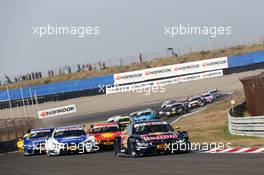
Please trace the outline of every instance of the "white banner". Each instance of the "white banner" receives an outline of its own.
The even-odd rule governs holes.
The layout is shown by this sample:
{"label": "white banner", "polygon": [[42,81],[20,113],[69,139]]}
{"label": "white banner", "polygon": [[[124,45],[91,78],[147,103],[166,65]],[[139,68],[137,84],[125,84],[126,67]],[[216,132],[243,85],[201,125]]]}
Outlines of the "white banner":
{"label": "white banner", "polygon": [[54,108],[49,109],[40,111],[38,111],[38,115],[39,119],[42,119],[56,116],[63,115],[76,112],[77,111],[76,109],[76,105],[74,104],[66,106],[65,106]]}
{"label": "white banner", "polygon": [[117,85],[106,87],[106,94],[110,94],[124,92],[124,93],[129,92],[140,92],[135,89],[139,89],[148,88],[155,86],[164,86],[172,84],[176,84],[180,82],[185,82],[194,80],[198,80],[203,79],[216,77],[223,76],[223,70],[215,70],[217,71],[212,71],[194,74],[183,76],[159,80],[146,82],[133,84],[127,85]]}
{"label": "white banner", "polygon": [[114,74],[114,84],[116,85],[121,84],[134,83],[148,80],[162,78],[175,76],[189,74],[202,72],[214,70],[223,69],[228,67],[227,58],[228,57],[222,57],[218,58],[210,59],[206,60],[202,60],[193,62],[189,62],[185,63],[166,66],[146,69],[135,71],[116,74]]}
{"label": "white banner", "polygon": [[216,70],[218,71],[213,71],[201,73],[195,74],[184,76],[179,77],[179,82],[185,82],[190,81],[203,79],[207,78],[211,78],[216,77],[223,76],[223,70]]}

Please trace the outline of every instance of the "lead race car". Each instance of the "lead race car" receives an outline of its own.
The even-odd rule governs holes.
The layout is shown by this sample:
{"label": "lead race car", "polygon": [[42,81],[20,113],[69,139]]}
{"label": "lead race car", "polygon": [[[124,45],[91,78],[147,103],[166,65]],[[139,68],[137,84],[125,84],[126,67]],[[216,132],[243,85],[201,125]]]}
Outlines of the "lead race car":
{"label": "lead race car", "polygon": [[153,121],[136,122],[129,124],[126,130],[123,134],[116,138],[114,146],[115,154],[117,157],[124,156],[136,157],[151,154],[171,154],[181,152],[189,152],[191,144],[188,136],[187,132],[183,131],[183,132],[174,131],[171,125],[164,121],[152,120]]}
{"label": "lead race car", "polygon": [[45,153],[45,145],[47,140],[48,140],[52,133],[53,129],[51,128],[35,128],[37,129],[32,129],[28,135],[24,137],[23,142],[23,153],[26,157],[26,155],[41,154]]}
{"label": "lead race car", "polygon": [[51,136],[47,141],[46,146],[46,154],[50,156],[55,155],[67,154],[72,153],[79,153],[94,152],[99,150],[98,144],[95,140],[95,137],[86,133],[84,127],[80,125],[74,125],[72,126],[67,126],[63,127],[55,128]]}

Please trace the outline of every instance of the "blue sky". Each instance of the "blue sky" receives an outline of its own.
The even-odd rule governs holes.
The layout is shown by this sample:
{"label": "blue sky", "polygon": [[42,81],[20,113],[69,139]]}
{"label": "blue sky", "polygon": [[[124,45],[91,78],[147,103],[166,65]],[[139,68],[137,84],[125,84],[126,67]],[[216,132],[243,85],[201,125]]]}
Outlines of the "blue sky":
{"label": "blue sky", "polygon": [[[13,77],[13,75],[36,71],[44,71],[66,65],[75,65],[79,63],[92,63],[100,60],[115,64],[119,58],[126,60],[136,55],[140,52],[146,55],[154,56],[156,52],[165,52],[166,48],[171,47],[177,51],[184,52],[191,50],[209,49],[227,46],[237,43],[253,43],[258,41],[264,34],[263,12],[264,1],[258,0],[246,0],[242,1],[236,0],[203,0],[199,1],[195,0],[184,1],[172,0],[101,0],[92,1],[88,0],[47,0],[43,1],[37,0],[0,0],[0,20],[1,24],[0,31],[0,80],[7,74]],[[100,36],[79,38],[70,36],[53,36],[38,38],[32,34],[32,30],[33,26],[47,25],[46,24],[73,26],[100,26]],[[211,38],[206,36],[182,36],[171,38],[164,35],[164,26],[171,26],[181,24],[189,24],[192,26],[232,26],[232,35]]]}

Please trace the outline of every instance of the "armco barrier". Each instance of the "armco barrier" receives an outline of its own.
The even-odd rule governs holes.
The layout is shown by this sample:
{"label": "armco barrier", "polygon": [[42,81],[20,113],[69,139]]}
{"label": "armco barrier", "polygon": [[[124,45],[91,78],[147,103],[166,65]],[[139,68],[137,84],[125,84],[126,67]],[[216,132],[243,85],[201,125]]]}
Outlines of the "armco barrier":
{"label": "armco barrier", "polygon": [[16,139],[12,140],[3,142],[0,142],[0,151],[1,155],[3,153],[5,153],[17,150],[17,148],[16,144],[18,139]]}
{"label": "armco barrier", "polygon": [[228,112],[228,127],[230,134],[235,135],[249,136],[264,137],[264,116],[244,117],[242,117],[242,113],[243,113],[245,107],[245,103],[243,103],[235,107]]}

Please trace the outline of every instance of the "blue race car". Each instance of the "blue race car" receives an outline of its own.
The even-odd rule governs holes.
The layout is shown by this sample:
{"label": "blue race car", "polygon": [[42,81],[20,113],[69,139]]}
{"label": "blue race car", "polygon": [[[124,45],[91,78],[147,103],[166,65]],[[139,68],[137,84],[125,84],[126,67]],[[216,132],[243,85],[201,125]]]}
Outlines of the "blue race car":
{"label": "blue race car", "polygon": [[46,154],[50,156],[57,155],[75,153],[79,153],[94,152],[98,150],[99,148],[94,136],[86,133],[84,127],[80,125],[74,125],[72,126],[67,126],[63,127],[55,128],[51,136],[48,140],[46,146]]}
{"label": "blue race car", "polygon": [[150,109],[146,109],[144,110],[131,113],[130,115],[134,123],[135,122],[146,121],[156,119],[158,118],[155,111],[149,108]]}
{"label": "blue race car", "polygon": [[32,129],[29,134],[28,136],[24,137],[23,143],[24,152],[23,152],[25,156],[28,155],[38,154],[42,154],[46,152],[45,150],[45,146],[46,142],[49,138],[51,135],[53,131],[53,128],[40,128],[36,129]]}

